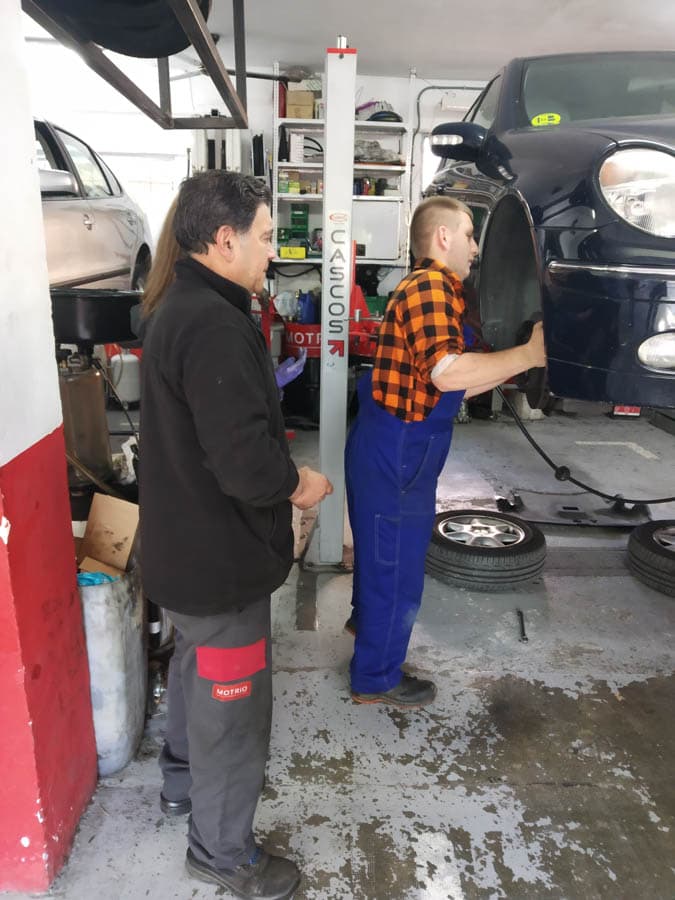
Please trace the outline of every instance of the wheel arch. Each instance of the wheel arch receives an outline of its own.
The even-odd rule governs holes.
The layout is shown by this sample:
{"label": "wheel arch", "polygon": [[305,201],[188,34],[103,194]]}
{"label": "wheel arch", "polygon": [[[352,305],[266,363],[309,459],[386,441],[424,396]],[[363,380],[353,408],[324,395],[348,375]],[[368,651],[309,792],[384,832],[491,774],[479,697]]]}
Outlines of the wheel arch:
{"label": "wheel arch", "polygon": [[543,276],[541,253],[537,244],[531,211],[527,202],[519,191],[511,191],[498,202],[488,219],[481,242],[481,262],[478,289],[480,312],[484,339],[497,351],[515,345],[518,330],[524,321],[534,315],[543,316],[542,290]]}
{"label": "wheel arch", "polygon": [[132,271],[132,289],[142,289],[142,282],[149,272],[152,262],[152,254],[149,245],[144,241],[139,247],[137,251]]}

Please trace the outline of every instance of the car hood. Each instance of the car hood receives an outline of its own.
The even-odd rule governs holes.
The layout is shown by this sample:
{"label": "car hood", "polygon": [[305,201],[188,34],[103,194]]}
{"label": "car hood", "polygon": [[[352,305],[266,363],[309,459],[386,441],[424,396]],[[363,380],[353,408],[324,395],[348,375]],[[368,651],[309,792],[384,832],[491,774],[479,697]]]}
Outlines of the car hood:
{"label": "car hood", "polygon": [[519,193],[527,204],[534,226],[596,229],[617,220],[617,216],[600,198],[596,183],[599,166],[608,154],[622,145],[640,143],[675,150],[675,117],[633,117],[560,124],[557,128],[515,129],[498,135],[490,134],[485,143],[485,159],[488,167],[482,169],[489,179],[495,179],[495,172],[501,173],[505,190]]}
{"label": "car hood", "polygon": [[582,131],[603,136],[618,143],[635,142],[659,143],[675,150],[675,112],[673,116],[643,117],[629,117],[599,120],[595,122],[579,122],[570,127],[577,131]]}

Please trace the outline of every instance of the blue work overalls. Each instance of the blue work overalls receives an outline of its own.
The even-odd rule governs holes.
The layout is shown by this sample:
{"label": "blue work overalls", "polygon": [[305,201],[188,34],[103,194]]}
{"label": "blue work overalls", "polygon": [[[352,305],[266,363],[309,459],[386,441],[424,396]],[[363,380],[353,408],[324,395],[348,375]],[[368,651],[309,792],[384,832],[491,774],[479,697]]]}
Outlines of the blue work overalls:
{"label": "blue work overalls", "polygon": [[410,636],[422,598],[425,558],[433,527],[437,481],[450,449],[454,417],[459,409],[465,391],[443,393],[429,416],[421,422],[408,423],[381,408],[372,398],[372,375],[369,371],[358,383],[359,412],[348,436],[345,454],[347,498],[354,543],[353,620],[356,629],[355,650],[351,665],[351,688],[357,693],[379,693],[391,689],[400,682]]}

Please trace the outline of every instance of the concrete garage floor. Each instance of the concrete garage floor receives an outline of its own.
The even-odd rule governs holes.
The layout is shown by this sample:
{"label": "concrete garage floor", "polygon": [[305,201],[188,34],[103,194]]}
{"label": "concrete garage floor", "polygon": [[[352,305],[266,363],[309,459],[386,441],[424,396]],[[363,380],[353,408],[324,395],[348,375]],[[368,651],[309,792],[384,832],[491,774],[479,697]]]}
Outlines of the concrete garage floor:
{"label": "concrete garage floor", "polygon": [[[317,900],[413,898],[461,900],[591,898],[671,900],[675,897],[675,601],[634,581],[624,565],[627,530],[545,527],[550,552],[541,580],[510,594],[486,594],[452,588],[429,578],[409,657],[412,670],[432,675],[440,689],[434,706],[409,714],[382,706],[356,706],[349,700],[347,668],[353,642],[341,629],[349,611],[350,575],[310,575],[295,568],[274,599],[276,706],[267,786],[258,810],[257,831],[270,849],[290,853],[301,865],[305,877],[296,897]],[[185,821],[165,819],[158,808],[159,780],[156,762],[164,720],[162,707],[149,724],[138,758],[117,776],[104,779],[82,821],[69,863],[51,895],[76,900],[163,900],[228,896],[221,890],[189,879],[183,870]],[[611,421],[590,407],[579,407],[576,418],[552,417],[531,427],[556,461],[569,465],[580,478],[629,496],[674,494],[673,437],[643,421]],[[495,493],[515,488],[547,492],[561,489],[508,419],[457,426],[454,449],[438,490],[440,505],[491,504]],[[317,433],[299,433],[293,448],[299,462],[316,462]],[[516,607],[524,611],[529,643],[519,643]],[[675,517],[674,506],[653,509],[654,517]]]}

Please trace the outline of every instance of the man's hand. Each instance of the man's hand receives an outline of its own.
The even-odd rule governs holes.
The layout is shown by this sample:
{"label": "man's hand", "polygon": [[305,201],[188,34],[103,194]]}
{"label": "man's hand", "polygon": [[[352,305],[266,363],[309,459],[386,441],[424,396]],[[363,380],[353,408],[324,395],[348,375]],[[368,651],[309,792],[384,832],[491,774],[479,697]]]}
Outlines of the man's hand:
{"label": "man's hand", "polygon": [[441,374],[431,380],[440,391],[465,390],[467,398],[483,392],[505,382],[514,376],[533,368],[543,367],[547,364],[542,322],[536,322],[528,342],[508,349],[489,353],[463,353],[456,357]]}
{"label": "man's hand", "polygon": [[531,358],[530,368],[546,367],[546,351],[544,341],[543,325],[542,322],[536,322],[534,326],[529,340],[525,346]]}
{"label": "man's hand", "polygon": [[293,505],[300,509],[308,509],[320,502],[329,494],[333,493],[333,487],[330,481],[321,473],[313,470],[307,466],[303,466],[298,470],[299,478],[298,486],[289,499]]}

